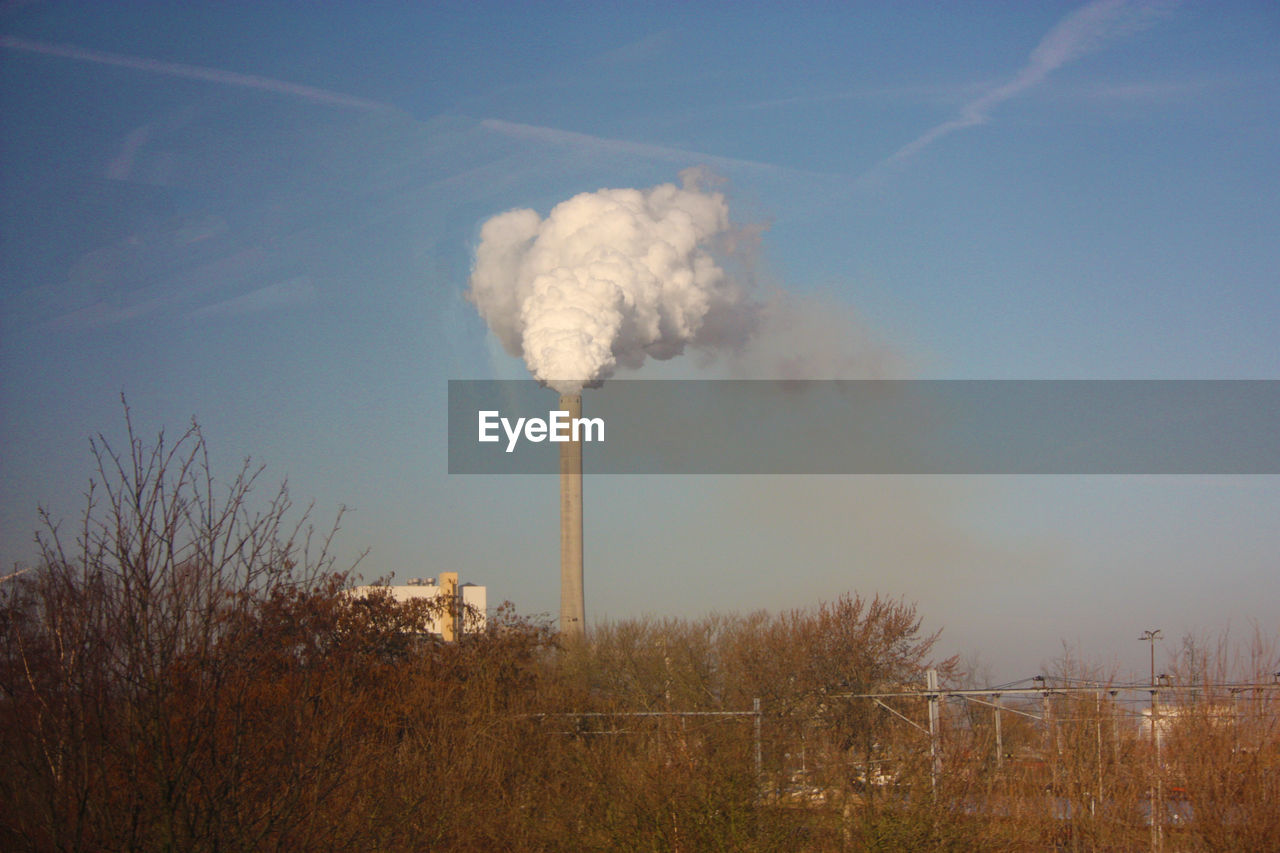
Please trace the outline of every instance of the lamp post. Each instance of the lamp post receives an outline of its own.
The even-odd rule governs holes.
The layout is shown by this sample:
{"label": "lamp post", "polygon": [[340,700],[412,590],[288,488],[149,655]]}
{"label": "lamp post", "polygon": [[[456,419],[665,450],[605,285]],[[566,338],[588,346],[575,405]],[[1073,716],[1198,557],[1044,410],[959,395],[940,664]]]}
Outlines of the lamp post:
{"label": "lamp post", "polygon": [[1151,659],[1150,682],[1153,687],[1156,683],[1154,661],[1154,642],[1158,639],[1162,639],[1162,633],[1161,629],[1156,629],[1152,630],[1145,630],[1139,638],[1140,641],[1149,641],[1151,649]]}

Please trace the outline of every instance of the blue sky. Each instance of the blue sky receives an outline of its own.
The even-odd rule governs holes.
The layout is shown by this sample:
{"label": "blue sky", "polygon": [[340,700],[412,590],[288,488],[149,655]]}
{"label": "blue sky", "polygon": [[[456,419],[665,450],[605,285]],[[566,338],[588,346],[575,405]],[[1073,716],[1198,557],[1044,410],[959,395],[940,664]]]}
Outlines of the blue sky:
{"label": "blue sky", "polygon": [[[37,503],[72,519],[89,475],[88,436],[119,433],[122,390],[149,431],[199,418],[223,467],[251,454],[324,517],[349,504],[341,542],[350,554],[369,548],[364,574],[411,577],[455,569],[530,613],[558,606],[555,482],[541,478],[449,477],[442,443],[448,378],[520,378],[524,366],[502,354],[463,295],[481,221],[513,206],[546,211],[579,191],[657,185],[698,164],[721,175],[735,221],[762,226],[755,285],[762,299],[783,291],[799,306],[791,335],[762,343],[739,370],[767,376],[772,358],[799,357],[821,376],[899,375],[926,378],[1280,378],[1280,10],[1274,3],[800,4],[226,4],[4,2],[0,14],[0,557],[30,561]],[[1139,630],[1162,626],[1166,636],[1280,633],[1280,482],[1257,478],[595,478],[588,481],[587,608],[592,616],[674,615],[807,605],[851,589],[913,599],[950,650],[977,655],[1000,677],[1027,677],[1072,645],[1088,660],[1140,674],[1146,657]],[[713,376],[729,369],[688,358],[642,375]]]}

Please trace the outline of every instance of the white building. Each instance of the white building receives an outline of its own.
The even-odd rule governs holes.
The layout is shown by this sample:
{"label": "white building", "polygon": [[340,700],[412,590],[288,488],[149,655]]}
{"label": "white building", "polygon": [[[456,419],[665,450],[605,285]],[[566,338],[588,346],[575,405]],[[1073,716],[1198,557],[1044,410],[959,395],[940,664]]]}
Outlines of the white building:
{"label": "white building", "polygon": [[446,602],[456,602],[458,606],[442,609],[434,618],[432,632],[447,641],[453,641],[457,636],[482,632],[486,628],[487,587],[472,583],[458,584],[458,575],[454,572],[443,572],[438,578],[425,578],[411,579],[404,585],[382,585],[357,587],[352,592],[357,596],[362,596],[376,590],[388,593],[397,601],[401,602],[419,599],[442,599]]}
{"label": "white building", "polygon": [[1143,739],[1153,739],[1158,747],[1164,745],[1174,733],[1180,729],[1184,730],[1193,725],[1216,727],[1228,726],[1236,721],[1236,710],[1231,706],[1218,703],[1209,703],[1196,705],[1160,705],[1155,709],[1143,709],[1140,721],[1140,734]]}

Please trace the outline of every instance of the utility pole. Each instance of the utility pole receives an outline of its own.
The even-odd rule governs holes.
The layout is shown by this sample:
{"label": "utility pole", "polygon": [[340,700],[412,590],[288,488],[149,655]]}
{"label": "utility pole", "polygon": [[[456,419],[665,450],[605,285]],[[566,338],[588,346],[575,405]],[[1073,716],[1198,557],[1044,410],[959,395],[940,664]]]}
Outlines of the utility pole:
{"label": "utility pole", "polygon": [[1120,758],[1119,723],[1119,714],[1116,705],[1116,698],[1118,691],[1113,689],[1109,691],[1111,698],[1111,708],[1110,713],[1112,724],[1112,740],[1113,764],[1119,764]]}
{"label": "utility pole", "polygon": [[926,670],[931,762],[931,786],[936,794],[937,779],[940,772],[941,757],[939,749],[939,685],[937,669],[930,669]]}
{"label": "utility pole", "polygon": [[1002,734],[1001,717],[1000,694],[996,693],[992,695],[992,702],[994,709],[994,722],[996,746],[996,764],[997,768],[1002,768],[1004,755]]}
{"label": "utility pole", "polygon": [[1240,691],[1236,689],[1232,689],[1230,693],[1232,697],[1233,709],[1233,753],[1238,755],[1240,750],[1240,714],[1239,705]]}
{"label": "utility pole", "polygon": [[1091,815],[1096,815],[1096,803],[1102,800],[1103,792],[1103,777],[1102,744],[1103,740],[1102,731],[1102,694],[1100,690],[1096,695],[1096,750],[1097,772],[1097,787],[1096,798],[1091,803]]}
{"label": "utility pole", "polygon": [[1161,733],[1159,717],[1158,691],[1153,677],[1151,693],[1150,708],[1151,731],[1153,742],[1153,771],[1154,783],[1151,789],[1151,850],[1155,853],[1160,853],[1163,849],[1162,813],[1165,808],[1163,789],[1161,745]]}
{"label": "utility pole", "polygon": [[1053,721],[1050,693],[1045,677],[1041,675],[1033,677],[1033,681],[1038,681],[1044,689],[1042,693],[1042,720],[1045,725],[1045,732],[1046,740],[1045,751],[1046,759],[1050,762],[1052,777],[1051,789],[1055,798],[1059,795],[1059,755],[1057,735]]}
{"label": "utility pole", "polygon": [[1161,629],[1154,629],[1152,630],[1145,630],[1138,639],[1141,641],[1146,641],[1150,642],[1151,654],[1150,685],[1155,686],[1156,682],[1155,676],[1154,655],[1154,644],[1157,639],[1162,639],[1162,633]]}
{"label": "utility pole", "polygon": [[761,701],[758,697],[753,699],[754,737],[754,767],[756,775],[758,789],[762,790],[762,778],[761,725],[762,721],[761,706]]}

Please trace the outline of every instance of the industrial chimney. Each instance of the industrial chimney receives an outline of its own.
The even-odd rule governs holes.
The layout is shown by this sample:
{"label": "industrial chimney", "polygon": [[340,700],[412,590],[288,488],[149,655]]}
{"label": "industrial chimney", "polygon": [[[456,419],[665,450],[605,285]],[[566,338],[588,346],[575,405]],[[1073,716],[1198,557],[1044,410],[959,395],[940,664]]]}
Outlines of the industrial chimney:
{"label": "industrial chimney", "polygon": [[[560,444],[561,546],[561,591],[560,624],[562,635],[569,641],[581,639],[585,632],[585,609],[583,583],[583,506],[582,449],[580,440],[572,440]],[[581,393],[560,394],[559,409],[567,412],[571,424],[582,415]]]}
{"label": "industrial chimney", "polygon": [[439,576],[439,596],[444,599],[447,609],[440,622],[442,639],[446,642],[453,642],[457,640],[461,632],[458,590],[458,574],[454,572],[442,572]]}

